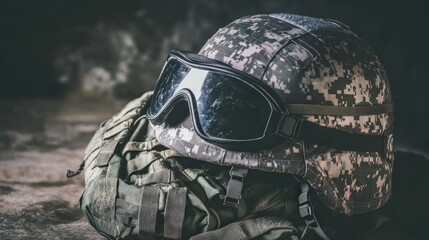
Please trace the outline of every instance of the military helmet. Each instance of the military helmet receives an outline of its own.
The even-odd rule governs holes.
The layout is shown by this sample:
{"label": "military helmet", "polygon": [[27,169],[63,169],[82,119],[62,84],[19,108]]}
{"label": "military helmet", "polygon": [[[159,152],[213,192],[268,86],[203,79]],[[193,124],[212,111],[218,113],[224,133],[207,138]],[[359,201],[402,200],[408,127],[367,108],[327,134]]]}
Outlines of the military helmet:
{"label": "military helmet", "polygon": [[[372,211],[385,204],[391,194],[391,181],[393,161],[393,138],[392,131],[394,118],[392,108],[390,87],[383,67],[370,47],[366,44],[344,24],[335,21],[288,14],[265,14],[241,18],[218,30],[206,43],[200,51],[199,55],[222,62],[241,72],[252,76],[275,92],[286,108],[289,115],[329,130],[310,133],[305,139],[285,138],[280,142],[265,149],[245,150],[230,149],[222,145],[207,141],[198,134],[195,127],[195,121],[189,116],[178,122],[156,125],[156,136],[160,143],[189,157],[218,164],[297,175],[309,183],[323,202],[334,211],[349,215]],[[368,145],[370,150],[341,148],[354,142],[336,135],[365,136],[378,137],[377,148],[371,148],[374,142],[361,140],[359,144]],[[321,141],[311,142],[311,137],[322,139],[327,142],[334,141],[334,145],[326,145]],[[245,116],[251,126],[253,120],[252,116]],[[331,134],[332,129],[342,134]]]}

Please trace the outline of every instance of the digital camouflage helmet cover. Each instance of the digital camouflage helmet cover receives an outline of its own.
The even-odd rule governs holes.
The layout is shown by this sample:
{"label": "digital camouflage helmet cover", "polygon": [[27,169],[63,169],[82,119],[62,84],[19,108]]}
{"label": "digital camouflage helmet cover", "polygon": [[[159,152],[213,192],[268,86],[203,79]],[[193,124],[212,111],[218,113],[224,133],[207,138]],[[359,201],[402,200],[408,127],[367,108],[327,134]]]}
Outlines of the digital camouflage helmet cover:
{"label": "digital camouflage helmet cover", "polygon": [[[346,26],[338,22],[288,14],[269,14],[243,17],[218,30],[206,43],[199,54],[208,58],[220,61],[235,69],[253,76],[272,89],[280,98],[290,115],[327,128],[340,130],[344,135],[363,136],[378,136],[381,140],[380,151],[352,151],[334,147],[297,138],[284,139],[278,144],[262,150],[233,150],[205,140],[197,134],[192,120],[190,116],[179,122],[156,125],[156,137],[160,143],[186,156],[204,161],[243,168],[285,173],[296,175],[307,181],[326,205],[334,211],[348,215],[362,213],[374,210],[385,204],[391,195],[391,179],[393,163],[392,132],[394,118],[392,108],[390,87],[384,70],[378,59],[371,49]],[[314,132],[313,137],[335,142],[337,135],[321,136],[320,132]],[[252,116],[248,116],[247,121],[252,124]],[[339,143],[337,138],[337,146],[348,142]]]}

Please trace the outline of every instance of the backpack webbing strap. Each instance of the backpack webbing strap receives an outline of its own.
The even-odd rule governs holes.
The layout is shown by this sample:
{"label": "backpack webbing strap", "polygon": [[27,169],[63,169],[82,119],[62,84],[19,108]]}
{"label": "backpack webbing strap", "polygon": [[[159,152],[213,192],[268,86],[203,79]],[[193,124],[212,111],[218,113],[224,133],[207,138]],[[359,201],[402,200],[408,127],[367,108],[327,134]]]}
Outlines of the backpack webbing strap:
{"label": "backpack webbing strap", "polygon": [[153,151],[140,153],[140,155],[135,158],[132,159],[127,162],[127,166],[128,176],[137,171],[143,170],[144,169],[149,166],[153,162],[162,158],[166,159],[171,157],[182,156],[174,150],[168,149],[160,152]]}
{"label": "backpack webbing strap", "polygon": [[[309,194],[309,186],[306,182],[300,181],[302,194],[301,192],[298,199],[299,201],[299,211],[300,215],[304,220],[306,223],[307,227],[313,230],[321,239],[326,240],[330,240],[330,239],[325,233],[321,227],[314,213],[312,205],[310,201]],[[302,237],[304,237],[304,233]]]}
{"label": "backpack webbing strap", "polygon": [[152,140],[147,142],[137,142],[131,141],[125,144],[122,154],[124,155],[128,152],[133,151],[146,151],[150,150],[156,146],[160,145],[160,143],[155,139]]}
{"label": "backpack webbing strap", "polygon": [[136,179],[135,185],[139,186],[143,186],[156,183],[170,183],[177,179],[176,178],[174,172],[170,170],[161,170],[161,171],[144,175]]}
{"label": "backpack webbing strap", "polygon": [[137,171],[145,169],[148,166],[153,162],[160,159],[162,157],[158,155],[157,155],[153,152],[144,152],[137,156],[138,157],[132,159],[127,162],[127,166],[128,176]]}
{"label": "backpack webbing strap", "polygon": [[111,140],[104,142],[104,143],[101,147],[99,154],[97,157],[97,161],[96,166],[100,167],[105,166],[107,166],[115,151],[116,147],[118,146],[119,140]]}
{"label": "backpack webbing strap", "polygon": [[178,157],[182,156],[181,154],[172,149],[167,149],[158,153],[165,159],[171,158],[174,157]]}
{"label": "backpack webbing strap", "polygon": [[156,225],[158,209],[160,193],[160,189],[158,187],[148,186],[144,186],[142,192],[141,203],[139,207],[138,216],[138,234],[140,238],[145,239],[154,239],[156,232]]}
{"label": "backpack webbing strap", "polygon": [[[172,239],[179,239],[183,238],[182,231],[185,218],[187,198],[187,187],[176,188],[172,188],[165,192],[157,186],[144,186],[140,206],[128,202],[120,198],[116,198],[116,219],[127,225],[135,226],[133,219],[137,219],[137,224],[140,238],[147,239],[153,239],[157,236],[161,235],[165,238]],[[158,216],[163,216],[163,232],[161,232],[162,229],[157,228],[156,223]],[[164,207],[160,207],[160,203],[166,203],[161,205]]]}
{"label": "backpack webbing strap", "polygon": [[173,239],[182,239],[182,229],[185,217],[185,213],[187,192],[187,188],[182,188],[174,189],[174,188],[168,191],[164,213],[164,238]]}
{"label": "backpack webbing strap", "polygon": [[116,124],[111,123],[104,133],[103,136],[103,140],[111,139],[115,138],[114,139],[124,140],[124,138],[128,136],[130,127],[133,123],[134,120],[131,118],[122,122],[114,123]]}
{"label": "backpack webbing strap", "polygon": [[248,172],[248,169],[244,168],[232,167],[230,171],[230,177],[231,177],[227,185],[226,194],[224,200],[224,205],[234,207],[238,207],[241,197],[241,193],[243,188],[245,178]]}

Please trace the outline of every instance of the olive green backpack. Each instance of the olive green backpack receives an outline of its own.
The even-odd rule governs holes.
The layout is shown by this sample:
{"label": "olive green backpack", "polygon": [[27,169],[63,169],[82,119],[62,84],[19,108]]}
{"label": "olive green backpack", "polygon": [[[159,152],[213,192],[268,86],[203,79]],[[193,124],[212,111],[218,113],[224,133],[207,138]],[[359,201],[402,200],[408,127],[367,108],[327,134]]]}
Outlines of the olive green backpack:
{"label": "olive green backpack", "polygon": [[298,239],[298,229],[290,222],[303,222],[296,211],[299,192],[299,186],[284,183],[294,182],[291,176],[284,174],[265,173],[249,169],[243,188],[239,205],[235,207],[224,205],[226,187],[231,178],[230,173],[231,167],[216,165],[181,156],[176,152],[159,144],[155,137],[154,130],[145,115],[152,93],[151,91],[130,102],[117,114],[103,123],[93,137],[85,151],[85,158],[78,171],[68,171],[68,178],[85,171],[85,188],[80,200],[80,206],[92,226],[101,234],[109,239],[190,239],[194,240],[211,239]]}

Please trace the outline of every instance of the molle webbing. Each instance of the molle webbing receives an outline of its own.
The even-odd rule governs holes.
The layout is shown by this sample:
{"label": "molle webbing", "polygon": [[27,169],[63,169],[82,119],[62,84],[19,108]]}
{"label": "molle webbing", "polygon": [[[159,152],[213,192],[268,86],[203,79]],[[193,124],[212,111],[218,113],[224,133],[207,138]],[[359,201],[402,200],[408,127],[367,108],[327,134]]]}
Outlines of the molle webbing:
{"label": "molle webbing", "polygon": [[135,172],[140,171],[146,168],[152,163],[157,160],[164,159],[181,156],[180,154],[173,150],[169,149],[160,152],[156,151],[144,151],[142,152],[136,157],[127,161],[127,166],[128,176],[129,176]]}
{"label": "molle webbing", "polygon": [[144,175],[136,179],[135,185],[139,186],[143,186],[151,184],[160,183],[170,183],[176,180],[176,177],[173,171],[169,170],[161,170],[161,171]]}
{"label": "molle webbing", "polygon": [[156,232],[156,226],[159,201],[160,194],[160,190],[158,187],[146,186],[142,188],[142,194],[141,201],[138,213],[138,223],[139,237],[146,239],[154,239]]}
{"label": "molle webbing", "polygon": [[[141,197],[139,206],[130,203],[120,198],[117,199],[116,204],[117,212],[116,210],[117,219],[121,220],[124,224],[128,224],[135,225],[138,229],[138,234],[141,239],[153,239],[160,236],[170,239],[182,239],[182,230],[185,218],[185,213],[187,201],[187,196],[188,192],[186,188],[176,188],[164,189],[159,186],[144,186],[142,189]],[[132,224],[133,221],[130,222],[130,218],[137,220]],[[162,222],[164,226],[160,226]]]}
{"label": "molle webbing", "polygon": [[96,166],[98,167],[107,166],[114,153],[119,141],[117,140],[113,140],[109,141],[106,141],[101,147],[97,160]]}
{"label": "molle webbing", "polygon": [[147,151],[152,149],[156,146],[158,146],[161,144],[155,139],[152,140],[148,142],[131,142],[131,141],[126,143],[122,151],[123,156],[124,155],[128,152],[133,151],[141,152],[142,151]]}
{"label": "molle webbing", "polygon": [[176,189],[171,189],[168,193],[165,207],[164,216],[164,237],[174,239],[182,239],[182,230],[183,224],[185,217],[185,210],[186,204],[187,188],[178,188]]}

